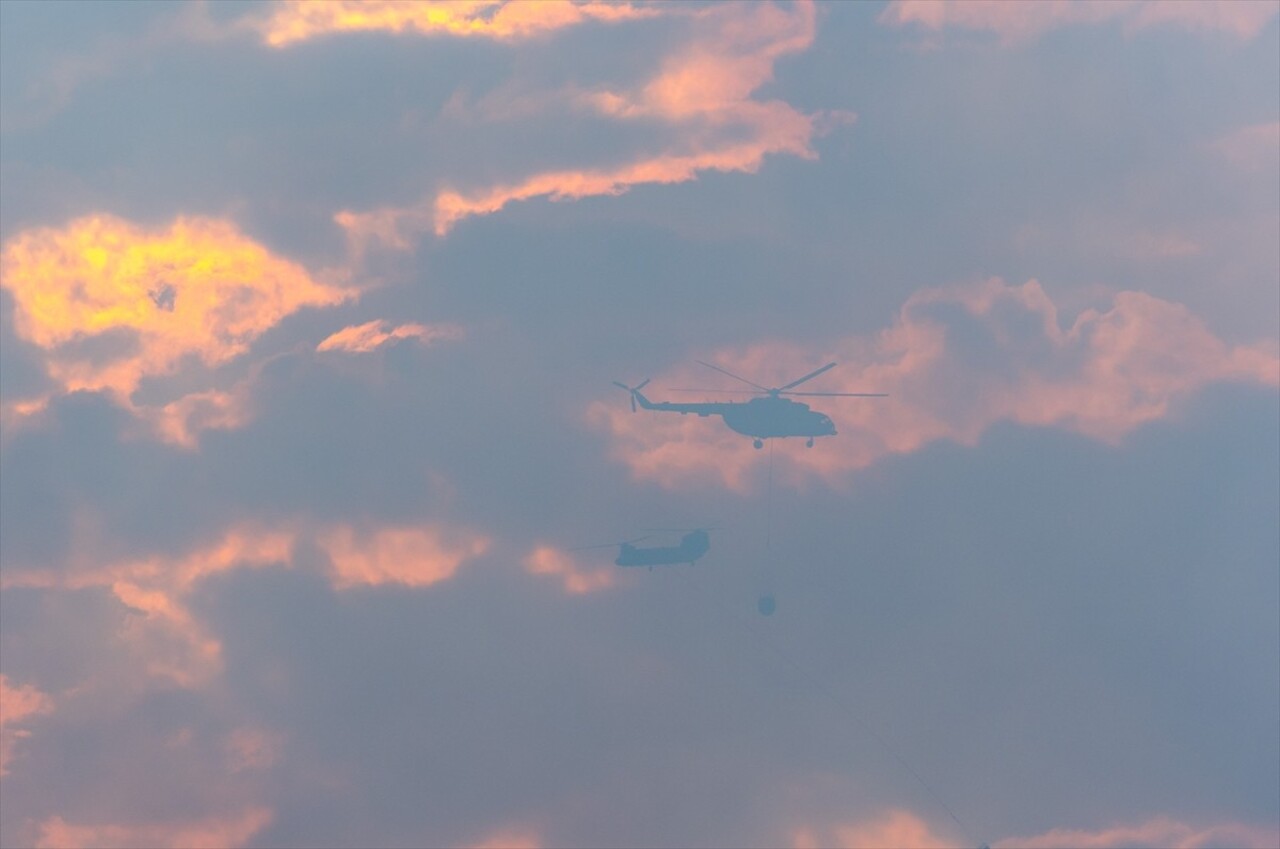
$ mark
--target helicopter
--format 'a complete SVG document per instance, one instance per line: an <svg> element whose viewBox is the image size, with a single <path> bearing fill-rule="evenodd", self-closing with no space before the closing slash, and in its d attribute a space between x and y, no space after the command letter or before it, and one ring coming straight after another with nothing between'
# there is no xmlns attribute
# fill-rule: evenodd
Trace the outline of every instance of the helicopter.
<svg viewBox="0 0 1280 849"><path fill-rule="evenodd" d="M768 388L699 359L698 363L749 385L759 397L743 402L704 402L698 403L652 402L639 391L650 382L648 378L633 388L615 380L613 384L630 392L632 412L639 408L664 412L693 413L703 417L719 415L730 429L753 438L754 448L762 449L766 438L799 436L807 437L806 446L813 447L815 437L836 435L836 428L828 415L811 409L808 404L791 400L781 396L868 397L888 397L885 393L799 392L792 389L833 368L837 363L832 362L796 380L776 388ZM674 389L681 392L745 392L740 390Z"/></svg>
<svg viewBox="0 0 1280 849"><path fill-rule="evenodd" d="M709 551L709 529L647 529L655 532L668 531L685 532L678 545L668 546L639 547L634 544L650 537L646 536L624 542L582 547L573 550L619 546L619 554L614 563L621 567L647 566L650 570L657 565L675 565L685 563L692 565Z"/></svg>

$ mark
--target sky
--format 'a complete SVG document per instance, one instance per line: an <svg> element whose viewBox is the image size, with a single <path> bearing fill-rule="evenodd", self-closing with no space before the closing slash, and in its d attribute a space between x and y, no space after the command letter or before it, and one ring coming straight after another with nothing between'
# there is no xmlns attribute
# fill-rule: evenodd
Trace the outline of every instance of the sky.
<svg viewBox="0 0 1280 849"><path fill-rule="evenodd" d="M639 847L1268 847L1280 842L1280 2L496 3L8 3L0 3L0 836L4 847ZM632 410L618 380L656 401L728 400L744 386L698 361L774 388L834 361L805 391L886 393L888 398L800 398L835 421L834 437L771 440L760 450L717 418ZM693 527L710 528L711 550L694 565L621 570L609 542L669 545Z"/></svg>

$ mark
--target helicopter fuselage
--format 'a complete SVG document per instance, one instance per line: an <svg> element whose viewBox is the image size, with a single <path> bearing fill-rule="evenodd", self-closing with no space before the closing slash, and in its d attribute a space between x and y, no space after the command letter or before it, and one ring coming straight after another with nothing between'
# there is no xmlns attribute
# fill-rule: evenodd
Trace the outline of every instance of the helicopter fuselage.
<svg viewBox="0 0 1280 849"><path fill-rule="evenodd" d="M649 547L638 547L629 543L622 543L615 564L619 566L640 566L671 565L685 563L692 564L709 550L709 533L704 530L696 530L684 535L679 545L675 546Z"/></svg>
<svg viewBox="0 0 1280 849"><path fill-rule="evenodd" d="M705 417L715 415L721 416L728 427L736 432L758 439L782 437L812 437L836 435L836 429L830 417L823 413L812 410L807 404L773 396L755 398L745 402L707 402L701 403L651 402L638 390L635 394L638 404L645 409L686 414L694 414Z"/></svg>

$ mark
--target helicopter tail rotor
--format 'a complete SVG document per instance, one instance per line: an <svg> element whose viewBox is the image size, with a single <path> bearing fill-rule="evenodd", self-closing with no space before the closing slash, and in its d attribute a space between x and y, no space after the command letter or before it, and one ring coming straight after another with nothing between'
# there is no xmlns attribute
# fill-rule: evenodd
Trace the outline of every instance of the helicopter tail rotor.
<svg viewBox="0 0 1280 849"><path fill-rule="evenodd" d="M647 378L634 387L630 387L618 381L613 381L613 384L627 391L630 395L630 404L632 413L636 412L637 408L636 396L639 391L651 381Z"/></svg>

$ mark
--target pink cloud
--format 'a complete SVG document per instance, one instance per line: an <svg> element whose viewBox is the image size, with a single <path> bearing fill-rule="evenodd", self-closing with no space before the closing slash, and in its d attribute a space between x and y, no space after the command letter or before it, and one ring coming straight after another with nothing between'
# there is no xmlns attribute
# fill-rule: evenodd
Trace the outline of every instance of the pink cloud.
<svg viewBox="0 0 1280 849"><path fill-rule="evenodd" d="M107 544L92 527L77 540L70 569L57 571L39 567L9 568L0 580L0 588L23 586L53 589L107 588L130 613L119 636L121 649L129 655L123 665L142 679L131 686L142 688L150 679L189 689L204 688L222 673L222 642L190 608L187 601L193 590L208 576L232 570L277 567L293 568L295 548L300 541L312 542L328 554L332 568L327 576L335 590L388 583L409 586L426 586L449 579L466 562L484 553L490 545L487 536L439 524L405 527L385 526L357 529L343 523L307 530L298 523L269 527L247 523L227 529L220 539L178 556L159 555L113 560L99 550ZM93 526L91 519L78 524Z"/></svg>
<svg viewBox="0 0 1280 849"><path fill-rule="evenodd" d="M0 674L0 778L8 773L8 766L12 762L18 741L31 735L29 730L17 727L30 718L52 712L54 708L53 700L34 686L29 685L13 686L5 675Z"/></svg>
<svg viewBox="0 0 1280 849"><path fill-rule="evenodd" d="M538 198L570 200L593 196L622 194L634 185L686 183L706 171L755 173L769 154L786 154L813 159L812 138L837 121L853 119L850 114L806 115L783 101L753 99L754 92L772 79L774 66L781 57L808 49L815 34L815 10L807 1L787 10L771 4L726 3L685 16L693 32L687 42L661 59L658 73L633 89L577 88L563 94L577 108L623 124L636 123L664 126L671 136L661 153L640 154L622 162L538 171L514 180L468 189L448 187L410 207L390 207L365 212L341 211L334 218L347 232L357 252L372 241L403 250L411 246L415 235L429 230L442 237L464 218L492 214L511 203Z"/></svg>
<svg viewBox="0 0 1280 849"><path fill-rule="evenodd" d="M1213 142L1211 147L1234 167L1244 172L1265 172L1269 170L1274 173L1280 164L1280 121L1275 121L1241 127Z"/></svg>
<svg viewBox="0 0 1280 849"><path fill-rule="evenodd" d="M384 320L374 320L363 324L349 326L325 338L316 348L316 352L341 351L352 353L366 353L397 340L410 339L427 346L440 341L453 341L461 338L465 333L461 327L447 324L427 325L412 323L395 326Z"/></svg>
<svg viewBox="0 0 1280 849"><path fill-rule="evenodd" d="M992 32L1006 45L1026 43L1053 29L1071 26L1118 22L1129 32L1166 25L1199 32L1223 32L1245 41L1257 36L1277 14L1278 9L1275 3L1222 0L1183 0L1177 3L1158 0L1054 0L1050 2L1006 2L1002 0L895 0L878 16L881 23L894 27L915 26L933 32L956 29Z"/></svg>
<svg viewBox="0 0 1280 849"><path fill-rule="evenodd" d="M908 299L894 325L874 336L841 338L818 352L775 341L708 356L731 371L766 385L779 385L830 359L839 363L814 390L889 393L884 399L818 399L814 407L830 413L840 433L807 449L783 441L775 474L793 485L812 475L837 481L887 455L909 453L942 438L972 446L991 425L1003 421L1068 430L1113 444L1137 427L1168 415L1173 407L1210 382L1229 381L1280 386L1280 364L1274 343L1231 347L1216 338L1186 307L1138 292L1117 292L1109 310L1085 310L1064 330L1055 305L1035 280L1015 287L994 279L973 285L922 291ZM588 406L587 423L612 437L611 456L629 466L634 476L670 487L713 482L739 490L750 489L768 458L768 452L753 450L749 439L728 430L718 419L658 413L630 414L624 400L612 398ZM661 401L663 386L707 385L707 372L686 366L656 378L648 397Z"/></svg>
<svg viewBox="0 0 1280 849"><path fill-rule="evenodd" d="M819 827L805 826L793 832L791 844L794 849L862 849L866 847L911 847L915 849L954 849L962 844L935 835L926 822L911 812L903 810L891 810L881 816L863 821Z"/></svg>
<svg viewBox="0 0 1280 849"><path fill-rule="evenodd" d="M337 589L391 583L409 586L427 586L451 578L463 563L481 555L489 548L490 542L485 536L440 526L383 528L363 533L341 524L318 535L317 542L332 560L334 585Z"/></svg>
<svg viewBox="0 0 1280 849"><path fill-rule="evenodd" d="M498 830L482 838L479 842L466 844L462 849L540 849L544 845L536 832L528 829L513 827Z"/></svg>
<svg viewBox="0 0 1280 849"><path fill-rule="evenodd" d="M274 819L271 810L264 807L250 807L238 813L192 821L159 823L79 825L68 822L61 817L56 816L39 823L36 849L126 849L143 846L168 849L230 849L244 845Z"/></svg>
<svg viewBox="0 0 1280 849"><path fill-rule="evenodd" d="M1280 830L1259 828L1237 823L1223 823L1199 828L1165 817L1157 817L1139 825L1121 826L1098 830L1055 829L1040 835L1004 839L993 844L994 849L1056 849L1069 846L1078 849L1122 849L1135 846L1157 846L1172 849L1206 849L1210 847L1229 846L1241 849L1266 849L1280 845Z"/></svg>
<svg viewBox="0 0 1280 849"><path fill-rule="evenodd" d="M532 550L523 561L525 571L532 575L549 576L559 579L565 592L576 595L586 594L610 588L616 584L617 577L614 567L585 567L567 552L549 545L539 545Z"/></svg>

